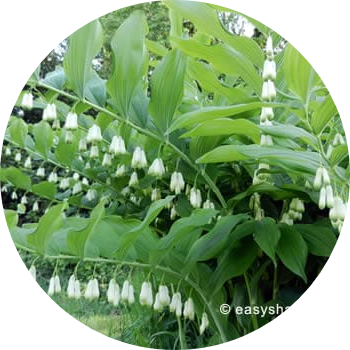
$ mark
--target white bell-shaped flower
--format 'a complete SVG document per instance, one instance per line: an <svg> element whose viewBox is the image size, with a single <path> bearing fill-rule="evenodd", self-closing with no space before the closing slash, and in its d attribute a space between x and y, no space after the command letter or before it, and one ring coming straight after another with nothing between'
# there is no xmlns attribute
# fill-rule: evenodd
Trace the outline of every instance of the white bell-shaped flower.
<svg viewBox="0 0 350 350"><path fill-rule="evenodd" d="M313 185L316 190L318 190L322 187L323 181L323 167L319 167L316 172L316 173Z"/></svg>
<svg viewBox="0 0 350 350"><path fill-rule="evenodd" d="M69 178L62 178L59 184L59 188L63 190L64 190L70 187L70 183Z"/></svg>
<svg viewBox="0 0 350 350"><path fill-rule="evenodd" d="M55 183L59 182L58 181L58 177L56 172L54 171L50 173L48 177L48 182Z"/></svg>
<svg viewBox="0 0 350 350"><path fill-rule="evenodd" d="M112 159L110 154L109 153L105 153L103 157L102 166L109 167L110 167L112 163Z"/></svg>
<svg viewBox="0 0 350 350"><path fill-rule="evenodd" d="M200 335L202 335L206 329L207 329L209 325L209 321L207 313L204 312L202 315L201 324L199 329L200 331Z"/></svg>
<svg viewBox="0 0 350 350"><path fill-rule="evenodd" d="M160 189L156 188L155 187L152 191L151 196L151 201L156 201L160 199L161 199L161 193Z"/></svg>
<svg viewBox="0 0 350 350"><path fill-rule="evenodd" d="M37 201L36 200L33 204L32 209L33 212L35 212L39 211L39 205Z"/></svg>
<svg viewBox="0 0 350 350"><path fill-rule="evenodd" d="M153 304L153 297L152 286L150 282L143 281L145 282L142 283L141 290L139 298L139 301L141 305L145 305L152 306Z"/></svg>
<svg viewBox="0 0 350 350"><path fill-rule="evenodd" d="M173 294L171 302L169 306L170 312L174 312L177 317L181 317L182 315L182 307L181 294L178 292L177 292Z"/></svg>
<svg viewBox="0 0 350 350"><path fill-rule="evenodd" d="M170 211L170 220L175 220L175 219L177 215L177 213L175 207L172 207Z"/></svg>
<svg viewBox="0 0 350 350"><path fill-rule="evenodd" d="M117 167L117 169L115 175L116 177L120 177L124 176L126 172L126 168L124 164L119 164Z"/></svg>
<svg viewBox="0 0 350 350"><path fill-rule="evenodd" d="M102 140L101 130L99 126L95 125L93 125L93 126L89 128L86 139L87 141L87 143L91 143L103 141Z"/></svg>
<svg viewBox="0 0 350 350"><path fill-rule="evenodd" d="M40 166L37 170L36 175L39 177L45 177L45 168L41 167Z"/></svg>
<svg viewBox="0 0 350 350"><path fill-rule="evenodd" d="M145 153L143 149L139 147L136 147L133 153L131 164L133 168L143 168L147 166L147 161Z"/></svg>
<svg viewBox="0 0 350 350"><path fill-rule="evenodd" d="M130 305L134 304L135 300L134 291L133 285L129 284L128 298L128 302Z"/></svg>
<svg viewBox="0 0 350 350"><path fill-rule="evenodd" d="M87 201L94 201L96 198L97 197L96 192L94 189L89 189L86 194L85 197Z"/></svg>
<svg viewBox="0 0 350 350"><path fill-rule="evenodd" d="M33 168L32 167L31 157L29 156L28 156L25 161L24 164L24 168L29 169Z"/></svg>
<svg viewBox="0 0 350 350"><path fill-rule="evenodd" d="M129 185L131 187L133 187L137 185L138 183L138 176L136 171L135 171L131 174L129 182L128 186Z"/></svg>
<svg viewBox="0 0 350 350"><path fill-rule="evenodd" d="M97 145L93 145L92 147L91 145L90 153L90 157L91 159L95 159L99 157L99 149Z"/></svg>
<svg viewBox="0 0 350 350"><path fill-rule="evenodd" d="M188 298L184 305L183 315L186 319L187 318L191 320L194 320L195 316L195 312L193 299L192 298Z"/></svg>
<svg viewBox="0 0 350 350"><path fill-rule="evenodd" d="M129 288L130 284L128 280L125 280L122 287L121 296L121 300L125 302L129 301L128 300L129 294Z"/></svg>
<svg viewBox="0 0 350 350"><path fill-rule="evenodd" d="M68 130L74 130L78 128L78 118L77 114L73 112L69 112L66 118L66 119L65 123L64 128Z"/></svg>
<svg viewBox="0 0 350 350"><path fill-rule="evenodd" d="M116 155L122 154L126 154L126 150L125 143L122 137L120 136L113 136L111 143L109 147L109 152Z"/></svg>
<svg viewBox="0 0 350 350"><path fill-rule="evenodd" d="M58 275L57 274L54 278L54 283L55 293L60 293L61 291L60 279Z"/></svg>
<svg viewBox="0 0 350 350"><path fill-rule="evenodd" d="M78 183L74 184L72 191L72 194L75 195L81 192L82 190L82 186L81 182L76 182Z"/></svg>
<svg viewBox="0 0 350 350"><path fill-rule="evenodd" d="M262 78L265 80L272 79L270 80L275 80L276 78L276 65L275 61L271 60L266 60L264 63Z"/></svg>
<svg viewBox="0 0 350 350"><path fill-rule="evenodd" d="M200 190L193 187L190 192L190 204L195 208L200 208L202 204L202 198Z"/></svg>
<svg viewBox="0 0 350 350"><path fill-rule="evenodd" d="M71 275L68 282L67 293L68 298L75 298L75 282L76 280L74 275L75 274Z"/></svg>
<svg viewBox="0 0 350 350"><path fill-rule="evenodd" d="M18 196L16 192L14 190L11 194L11 199L13 200L17 200L18 198Z"/></svg>
<svg viewBox="0 0 350 350"><path fill-rule="evenodd" d="M172 173L170 183L170 190L176 194L180 194L183 189L184 191L185 185L185 183L183 177L181 173L176 171Z"/></svg>
<svg viewBox="0 0 350 350"><path fill-rule="evenodd" d="M5 155L7 156L11 156L11 148L10 147L6 147L5 150Z"/></svg>
<svg viewBox="0 0 350 350"><path fill-rule="evenodd" d="M211 202L208 198L203 204L203 209L215 209L215 206L213 202Z"/></svg>
<svg viewBox="0 0 350 350"><path fill-rule="evenodd" d="M49 283L49 287L47 292L49 296L51 296L55 294L55 278L53 277L51 277Z"/></svg>
<svg viewBox="0 0 350 350"><path fill-rule="evenodd" d="M277 94L274 82L271 80L266 80L268 81L264 81L262 89L262 99L268 101L270 101L276 98Z"/></svg>
<svg viewBox="0 0 350 350"><path fill-rule="evenodd" d="M107 298L108 302L116 306L119 304L120 298L120 290L119 286L115 280L116 279L111 279L109 283L108 289L107 292Z"/></svg>
<svg viewBox="0 0 350 350"><path fill-rule="evenodd" d="M15 159L14 157L15 162L19 163L20 162L21 162L22 157L20 152L17 152L15 155Z"/></svg>
<svg viewBox="0 0 350 350"><path fill-rule="evenodd" d="M20 203L25 205L29 203L28 202L26 195L23 195L21 199Z"/></svg>
<svg viewBox="0 0 350 350"><path fill-rule="evenodd" d="M79 143L78 148L79 152L83 152L87 150L87 142L86 138L81 138L79 141Z"/></svg>
<svg viewBox="0 0 350 350"><path fill-rule="evenodd" d="M162 177L165 173L165 168L163 162L161 158L156 158L152 163L148 170L148 174L152 176L158 177Z"/></svg>
<svg viewBox="0 0 350 350"><path fill-rule="evenodd" d="M333 189L331 185L327 185L326 188L326 205L328 208L332 208L334 206L334 202Z"/></svg>
<svg viewBox="0 0 350 350"><path fill-rule="evenodd" d="M263 107L261 113L260 118L260 122L265 122L269 120L273 120L274 116L274 113L272 108L270 107Z"/></svg>
<svg viewBox="0 0 350 350"><path fill-rule="evenodd" d="M158 290L159 296L159 302L161 306L166 306L170 305L170 300L169 291L168 287L164 285L160 285Z"/></svg>
<svg viewBox="0 0 350 350"><path fill-rule="evenodd" d="M85 298L89 300L98 299L100 294L99 290L99 286L98 281L95 277L94 279L89 280L84 295Z"/></svg>
<svg viewBox="0 0 350 350"><path fill-rule="evenodd" d="M325 209L326 205L326 188L323 186L320 191L319 200L319 207L321 210Z"/></svg>
<svg viewBox="0 0 350 350"><path fill-rule="evenodd" d="M56 120L57 116L56 104L48 104L43 111L42 119L45 121L52 121Z"/></svg>
<svg viewBox="0 0 350 350"><path fill-rule="evenodd" d="M23 108L27 110L31 110L33 107L33 97L32 93L28 92L30 93L24 93L22 97L21 106Z"/></svg>
<svg viewBox="0 0 350 350"><path fill-rule="evenodd" d="M159 299L159 293L157 292L155 296L155 300L154 302L153 309L156 311L160 311L164 308L163 307L160 302Z"/></svg>

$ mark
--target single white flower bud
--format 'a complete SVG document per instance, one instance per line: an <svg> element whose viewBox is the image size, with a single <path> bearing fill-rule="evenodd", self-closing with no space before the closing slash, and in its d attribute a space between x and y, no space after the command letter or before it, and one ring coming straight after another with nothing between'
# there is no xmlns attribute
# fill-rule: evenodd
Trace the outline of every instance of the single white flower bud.
<svg viewBox="0 0 350 350"><path fill-rule="evenodd" d="M139 299L141 305L145 305L152 306L153 304L153 296L151 283L149 282L144 281L142 284Z"/></svg>
<svg viewBox="0 0 350 350"><path fill-rule="evenodd" d="M126 171L126 169L125 165L122 164L121 166L120 163L117 167L116 173L115 175L117 178L120 177L124 176Z"/></svg>
<svg viewBox="0 0 350 350"><path fill-rule="evenodd" d="M96 198L96 191L93 189L89 189L86 194L85 197L87 201L94 201Z"/></svg>
<svg viewBox="0 0 350 350"><path fill-rule="evenodd" d="M60 189L64 190L70 187L70 185L69 178L62 178L60 182L59 187Z"/></svg>
<svg viewBox="0 0 350 350"><path fill-rule="evenodd" d="M59 182L58 181L58 177L56 172L54 171L50 173L48 177L48 182L55 183Z"/></svg>
<svg viewBox="0 0 350 350"><path fill-rule="evenodd" d="M39 206L37 201L36 200L33 204L32 211L35 212L39 211Z"/></svg>
<svg viewBox="0 0 350 350"><path fill-rule="evenodd" d="M209 321L207 313L204 312L202 315L201 324L199 329L200 331L200 335L202 335L206 329L207 329L209 325Z"/></svg>
<svg viewBox="0 0 350 350"><path fill-rule="evenodd" d="M53 277L51 277L49 282L48 295L50 296L54 295L55 291L55 278Z"/></svg>
<svg viewBox="0 0 350 350"><path fill-rule="evenodd" d="M262 107L262 109L260 117L260 122L265 122L269 120L273 120L274 118L274 113L272 108L270 107Z"/></svg>
<svg viewBox="0 0 350 350"><path fill-rule="evenodd" d="M95 159L99 157L99 149L97 145L93 145L92 147L91 145L90 153L90 157L91 159Z"/></svg>
<svg viewBox="0 0 350 350"><path fill-rule="evenodd" d="M131 164L133 168L143 168L147 166L147 161L145 153L143 149L139 147L136 147L133 153L132 160Z"/></svg>
<svg viewBox="0 0 350 350"><path fill-rule="evenodd" d="M29 110L31 110L33 107L33 96L30 92L28 93L24 93L22 97L21 107L24 109Z"/></svg>
<svg viewBox="0 0 350 350"><path fill-rule="evenodd" d="M175 312L175 314L177 317L181 317L182 315L182 309L181 294L178 292L177 292L173 294L171 302L169 308L170 312Z"/></svg>
<svg viewBox="0 0 350 350"><path fill-rule="evenodd" d="M160 304L159 299L159 293L156 293L155 298L155 303L154 301L153 309L156 311L161 311L163 308L164 307Z"/></svg>
<svg viewBox="0 0 350 350"><path fill-rule="evenodd" d="M185 302L184 307L183 314L184 318L187 318L193 321L195 317L195 313L193 300L194 299L190 298Z"/></svg>
<svg viewBox="0 0 350 350"><path fill-rule="evenodd" d="M331 185L327 185L326 188L326 205L328 208L332 208L334 204L334 202L333 189Z"/></svg>
<svg viewBox="0 0 350 350"><path fill-rule="evenodd" d="M57 118L57 114L56 105L54 104L48 104L43 111L42 119L45 121L53 121Z"/></svg>
<svg viewBox="0 0 350 350"><path fill-rule="evenodd" d="M41 167L40 166L37 170L36 175L39 177L45 177L45 168Z"/></svg>
<svg viewBox="0 0 350 350"><path fill-rule="evenodd" d="M59 293L61 292L61 288L59 276L57 274L54 278L54 287L55 293Z"/></svg>
<svg viewBox="0 0 350 350"><path fill-rule="evenodd" d="M170 186L170 190L174 192L176 193L174 194L180 194L183 189L184 191L185 185L185 183L183 177L181 173L176 171L172 173L171 177Z"/></svg>
<svg viewBox="0 0 350 350"><path fill-rule="evenodd" d="M160 285L158 290L159 296L159 302L161 306L168 306L170 303L170 299L168 287L164 285Z"/></svg>
<svg viewBox="0 0 350 350"><path fill-rule="evenodd" d="M172 207L170 210L170 220L175 220L175 219L177 215L177 213L175 207Z"/></svg>
<svg viewBox="0 0 350 350"><path fill-rule="evenodd" d="M323 184L326 185L330 185L331 182L330 179L328 172L325 168L322 168L322 172Z"/></svg>
<svg viewBox="0 0 350 350"><path fill-rule="evenodd" d="M126 150L125 143L122 137L120 136L113 136L111 143L109 147L109 152L116 155L121 154L126 154Z"/></svg>
<svg viewBox="0 0 350 350"><path fill-rule="evenodd" d="M155 187L152 191L151 196L151 201L156 201L160 199L161 199L161 193L160 189L156 188Z"/></svg>
<svg viewBox="0 0 350 350"><path fill-rule="evenodd" d="M65 123L64 128L68 130L74 130L78 128L78 118L76 113L70 112L69 112L66 118L66 119Z"/></svg>
<svg viewBox="0 0 350 350"><path fill-rule="evenodd" d="M79 143L78 148L79 152L83 152L87 150L87 142L86 138L81 138L79 141Z"/></svg>
<svg viewBox="0 0 350 350"><path fill-rule="evenodd" d="M270 101L276 98L277 94L274 82L272 80L268 80L263 83L262 92L262 99L268 101Z"/></svg>
<svg viewBox="0 0 350 350"><path fill-rule="evenodd" d="M17 162L17 163L21 162L21 159L22 157L20 152L17 152L15 156L15 160L14 158L15 162Z"/></svg>
<svg viewBox="0 0 350 350"><path fill-rule="evenodd" d="M323 186L320 191L319 202L319 207L321 210L325 209L326 205L326 188Z"/></svg>
<svg viewBox="0 0 350 350"><path fill-rule="evenodd" d="M82 191L82 186L81 182L76 182L78 183L74 184L72 191L72 194L75 195Z"/></svg>
<svg viewBox="0 0 350 350"><path fill-rule="evenodd" d="M156 158L151 165L148 170L148 174L152 176L158 177L162 177L165 173L165 168L163 162L161 158Z"/></svg>
<svg viewBox="0 0 350 350"><path fill-rule="evenodd" d="M95 125L93 125L93 126L89 128L86 139L87 141L87 143L101 142L102 140L101 130L99 126Z"/></svg>
<svg viewBox="0 0 350 350"><path fill-rule="evenodd" d="M138 176L136 171L135 171L131 174L130 178L128 186L129 184L129 187L135 187L138 183Z"/></svg>
<svg viewBox="0 0 350 350"><path fill-rule="evenodd" d="M107 167L111 166L112 162L111 155L109 153L105 153L103 157L102 166L106 166Z"/></svg>
<svg viewBox="0 0 350 350"><path fill-rule="evenodd" d="M134 293L134 289L132 285L130 283L129 285L128 298L128 302L130 305L134 304L135 300Z"/></svg>
<svg viewBox="0 0 350 350"><path fill-rule="evenodd" d="M75 278L74 274L72 275L71 275L68 282L67 293L68 298L75 298Z"/></svg>
<svg viewBox="0 0 350 350"><path fill-rule="evenodd" d="M319 167L316 172L316 174L313 185L316 190L320 190L322 186L323 182L323 167Z"/></svg>
<svg viewBox="0 0 350 350"><path fill-rule="evenodd" d="M272 60L265 60L263 69L262 78L265 80L272 79L270 80L275 80L276 78L276 63Z"/></svg>
<svg viewBox="0 0 350 350"><path fill-rule="evenodd" d="M31 169L32 167L31 157L29 156L28 156L25 161L24 164L24 168Z"/></svg>
<svg viewBox="0 0 350 350"><path fill-rule="evenodd" d="M121 300L126 302L127 300L128 302L129 291L129 287L130 285L128 280L125 280L123 284L121 295Z"/></svg>

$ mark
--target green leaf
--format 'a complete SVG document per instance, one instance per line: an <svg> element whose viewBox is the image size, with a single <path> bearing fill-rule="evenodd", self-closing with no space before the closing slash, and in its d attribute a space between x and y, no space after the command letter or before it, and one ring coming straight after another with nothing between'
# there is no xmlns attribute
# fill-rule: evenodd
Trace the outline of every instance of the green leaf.
<svg viewBox="0 0 350 350"><path fill-rule="evenodd" d="M217 12L208 4L200 2L194 2L174 0L164 3L170 8L185 19L190 20L200 32L208 34L209 36L213 36L229 44L232 49L237 50L239 54L244 56L242 60L250 61L255 65L259 67L263 65L264 56L262 51L255 41L249 38L230 34L224 29L219 19Z"/></svg>
<svg viewBox="0 0 350 350"><path fill-rule="evenodd" d="M331 96L332 95L328 95L323 102L319 104L318 108L313 112L311 119L311 125L314 130L316 134L320 134L329 121L338 113L337 109Z"/></svg>
<svg viewBox="0 0 350 350"><path fill-rule="evenodd" d="M218 75L215 71L210 65L203 62L192 59L188 61L188 72L194 80L198 82L202 89L208 92L221 95L225 97L230 103L235 104L245 102L251 99L247 94L246 90L239 88L226 86L218 79Z"/></svg>
<svg viewBox="0 0 350 350"><path fill-rule="evenodd" d="M264 104L260 102L254 102L252 103L235 105L231 106L224 106L206 107L200 108L190 112L184 114L175 119L171 127L171 132L180 128L192 126L195 124L219 118L233 116L245 112L259 110Z"/></svg>
<svg viewBox="0 0 350 350"><path fill-rule="evenodd" d="M295 49L289 42L285 51L284 60L284 68L283 66L286 81L289 88L295 95L299 97L304 104L306 104L311 91L314 87L321 83L321 81L319 77L308 61L301 55L299 51Z"/></svg>
<svg viewBox="0 0 350 350"><path fill-rule="evenodd" d="M171 124L172 120L183 97L184 83L184 79L186 67L186 57L178 50L174 49L164 57L153 73L151 79L151 98L149 106L149 111L156 126L161 133L162 134L167 133Z"/></svg>
<svg viewBox="0 0 350 350"><path fill-rule="evenodd" d="M198 163L209 163L228 162L244 160L254 160L280 167L289 173L308 173L314 175L317 169L324 161L317 152L302 151L298 151L271 146L247 145L223 145L207 153L197 160Z"/></svg>
<svg viewBox="0 0 350 350"><path fill-rule="evenodd" d="M185 235L189 233L197 227L201 227L207 224L213 217L217 212L216 210L212 209L195 209L190 216L178 220L172 225L168 234L162 238L157 248L159 250L163 250L173 246L182 239Z"/></svg>
<svg viewBox="0 0 350 350"><path fill-rule="evenodd" d="M18 169L13 167L8 167L10 168L5 168L1 169L2 175L3 178L14 186L21 189L28 191L31 189L31 180L29 176L25 175L22 171Z"/></svg>
<svg viewBox="0 0 350 350"><path fill-rule="evenodd" d="M47 85L56 88L54 89L62 90L62 89L66 82L66 78L65 73L62 67L60 66L58 66L54 71L47 73L45 77L42 82Z"/></svg>
<svg viewBox="0 0 350 350"><path fill-rule="evenodd" d="M11 139L12 140L18 144L21 148L24 148L25 144L26 137L28 133L28 127L24 120L23 119L15 117L11 117L8 129Z"/></svg>
<svg viewBox="0 0 350 350"><path fill-rule="evenodd" d="M280 238L280 233L276 224L272 218L265 217L260 221L255 221L254 238L259 246L271 259L274 263L275 266L277 266L277 262L275 256L277 245Z"/></svg>
<svg viewBox="0 0 350 350"><path fill-rule="evenodd" d="M307 259L308 251L308 247L300 233L293 227L285 224L280 224L279 229L281 233L281 236L277 246L277 250L276 251L283 264L291 271L295 274L301 277L306 284L307 278L305 272L305 267Z"/></svg>
<svg viewBox="0 0 350 350"><path fill-rule="evenodd" d="M295 230L299 232L302 236L306 243L307 243L309 252L314 255L318 256L329 257L337 241L336 237L333 231L326 227L319 225L303 224L294 225Z"/></svg>
<svg viewBox="0 0 350 350"><path fill-rule="evenodd" d="M219 258L217 267L214 272L212 278L212 288L213 294L220 290L225 282L235 277L243 275L251 265L255 259L257 255L258 251L258 247L255 242L251 239L246 239L235 245L235 247Z"/></svg>
<svg viewBox="0 0 350 350"><path fill-rule="evenodd" d="M337 165L341 163L345 158L349 158L348 150L348 146L346 144L345 144L334 147L330 157L330 161L331 165Z"/></svg>
<svg viewBox="0 0 350 350"><path fill-rule="evenodd" d="M233 215L222 217L210 231L198 239L193 245L190 250L186 259L186 262L190 262L203 261L211 259L218 255L222 250L225 246L228 240L230 232L235 228L238 224L247 219L247 214L236 214L238 215Z"/></svg>
<svg viewBox="0 0 350 350"><path fill-rule="evenodd" d="M47 122L43 121L39 123L34 125L33 132L34 137L35 141L35 146L37 151L44 156L45 159L48 159L48 155L51 148L53 144L53 132L51 127Z"/></svg>
<svg viewBox="0 0 350 350"><path fill-rule="evenodd" d="M129 112L133 96L138 85L147 71L148 59L148 55L145 43L145 37L148 33L148 29L145 17L143 13L139 11L135 11L118 29L111 42L113 54L113 65L111 77L107 83L107 89L116 105L120 114L125 118L129 117Z"/></svg>
<svg viewBox="0 0 350 350"><path fill-rule="evenodd" d="M52 236L54 232L60 228L62 224L62 211L66 208L67 204L63 203L58 205L51 207L46 214L40 218L38 225L34 233L30 234L27 239L29 244L35 248L40 254L45 255L49 243Z"/></svg>
<svg viewBox="0 0 350 350"><path fill-rule="evenodd" d="M237 119L233 120L228 118L221 118L213 120L204 122L198 125L190 131L185 133L181 137L211 136L226 135L243 135L248 137L252 139L254 143L259 143L260 139L260 134L259 127L255 124L247 120L243 119Z"/></svg>
<svg viewBox="0 0 350 350"><path fill-rule="evenodd" d="M12 210L6 210L6 209L4 210L5 216L5 220L6 218L7 225L10 231L17 226L18 222L18 215L16 211Z"/></svg>
<svg viewBox="0 0 350 350"><path fill-rule="evenodd" d="M317 145L317 138L313 135L306 131L305 129L291 125L287 124L289 125L283 125L263 126L259 126L263 133L266 134L273 136L286 138L291 139L300 139L307 143L311 145Z"/></svg>
<svg viewBox="0 0 350 350"><path fill-rule="evenodd" d="M125 232L124 236L121 241L120 245L119 250L121 254L125 254L126 252L135 241L143 232L165 207L173 200L174 196L167 196L166 198L156 201L151 204L145 217L141 223L136 227L129 232Z"/></svg>
<svg viewBox="0 0 350 350"><path fill-rule="evenodd" d="M188 55L194 58L199 58L211 63L214 68L221 73L227 74L233 76L239 76L254 90L257 95L261 94L262 80L260 76L251 61L250 61L238 51L231 47L223 43L216 44L211 46L205 45L195 40L182 40L178 38L172 38L172 40L178 48L187 55Z"/></svg>
<svg viewBox="0 0 350 350"><path fill-rule="evenodd" d="M97 74L93 74L93 75L86 85L86 89L85 94L87 99L91 101L93 103L100 106L105 106L106 100L106 81L100 78Z"/></svg>
<svg viewBox="0 0 350 350"><path fill-rule="evenodd" d="M87 256L92 257L96 257L95 252L88 252L87 248L88 246L88 239L93 235L95 231L98 227L98 225L105 215L105 205L108 199L102 199L96 207L92 211L90 215L89 223L86 227L81 230L71 230L68 235L67 240L67 244L69 248L71 253L82 258Z"/></svg>
<svg viewBox="0 0 350 350"><path fill-rule="evenodd" d="M70 166L73 160L76 159L77 147L76 143L69 144L65 143L63 139L61 139L55 150L55 156L58 162L62 163L64 165Z"/></svg>
<svg viewBox="0 0 350 350"><path fill-rule="evenodd" d="M41 182L32 186L32 192L38 196L41 197L53 199L55 198L55 194L57 193L57 189L55 184L46 181L42 181L44 182Z"/></svg>
<svg viewBox="0 0 350 350"><path fill-rule="evenodd" d="M69 85L77 94L83 100L87 95L87 85L90 80L96 78L96 73L92 67L92 61L100 49L103 41L102 26L98 20L94 20L76 31L69 38L69 46L63 62L64 69Z"/></svg>
<svg viewBox="0 0 350 350"><path fill-rule="evenodd" d="M159 43L158 42L146 39L146 44L149 51L157 55L162 57L167 55L169 51L162 45Z"/></svg>

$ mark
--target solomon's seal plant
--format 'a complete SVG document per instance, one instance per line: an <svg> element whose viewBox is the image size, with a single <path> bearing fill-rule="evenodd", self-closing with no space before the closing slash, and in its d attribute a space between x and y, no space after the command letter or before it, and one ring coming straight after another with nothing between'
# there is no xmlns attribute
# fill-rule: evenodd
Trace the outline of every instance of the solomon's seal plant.
<svg viewBox="0 0 350 350"><path fill-rule="evenodd" d="M177 348L209 346L234 339L265 325L273 317L235 314L236 306L290 305L303 293L318 275L331 253L344 221L349 190L349 166L348 151L340 118L331 96L317 73L296 49L267 27L250 18L246 19L260 35L248 37L227 31L221 21L224 13L242 18L241 14L204 3L173 0L166 2L170 26L166 45L148 39L149 28L143 11L134 11L115 31L109 47L113 62L106 67L110 75L101 77L93 62L101 55L104 30L99 20L92 21L69 37L63 61L54 71L43 74L40 65L30 78L19 97L7 127L2 155L1 188L7 223L14 242L19 251L30 255L29 271L35 279L41 274L37 259L53 261L55 267L44 284L50 297L65 294L71 299L86 299L92 303L105 301L121 315L141 309L146 320L155 320L150 327L140 321L132 329L147 346L160 334L170 342L158 346ZM91 264L93 271L87 278L81 274L83 264ZM96 268L101 265L108 266L108 277L102 277ZM220 305L231 306L231 314L220 313ZM62 267L62 262L67 263L68 273Z"/></svg>

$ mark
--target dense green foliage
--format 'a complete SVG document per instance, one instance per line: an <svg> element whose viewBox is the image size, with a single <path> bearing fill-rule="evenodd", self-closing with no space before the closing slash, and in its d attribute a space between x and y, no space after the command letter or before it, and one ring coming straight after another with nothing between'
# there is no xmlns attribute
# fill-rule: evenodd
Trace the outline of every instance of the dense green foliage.
<svg viewBox="0 0 350 350"><path fill-rule="evenodd" d="M115 312L122 326L108 335L140 346L162 348L193 348L214 345L245 335L272 320L276 315L240 315L234 311L238 306L291 306L316 278L333 250L344 218L350 179L348 152L339 115L330 94L313 68L296 49L259 22L247 18L255 28L253 38L226 28L230 19L241 18L236 12L203 3L172 0L164 3L143 4L121 10L120 16L110 14L89 23L70 36L63 61L53 71L43 74L38 67L20 95L6 132L2 160L1 178L6 218L13 240L29 267L33 261L39 274L38 281L45 289L51 276L60 275L65 290L71 273L85 284L88 279L99 279L101 291L106 291L109 280L114 277L120 286L127 279L138 296L144 281L149 281L154 291L161 285L167 285L172 295L179 290L184 301L193 299L196 316L175 316L167 307L153 310L134 301L122 302L113 308L102 298L106 312ZM222 304L227 304L233 309L228 315L220 312ZM22 118L29 108L37 113L35 118ZM202 328L204 314L208 315L209 324ZM29 95L34 97L33 103L27 100ZM100 67L92 64L98 58Z"/></svg>

